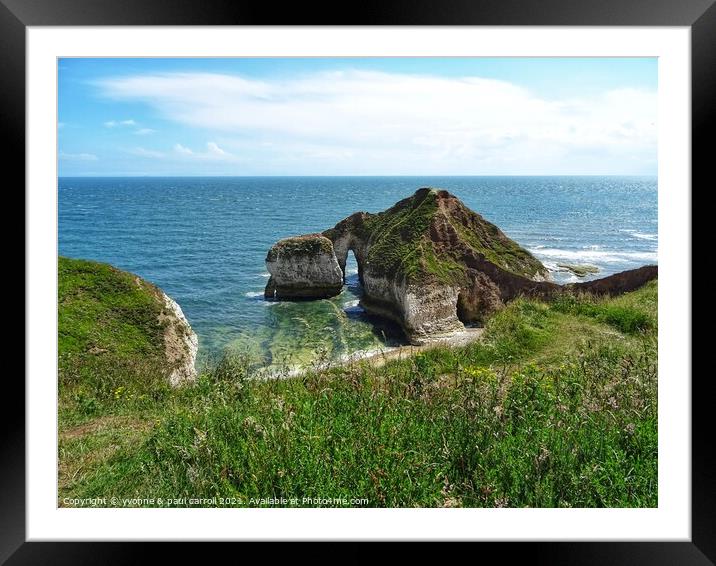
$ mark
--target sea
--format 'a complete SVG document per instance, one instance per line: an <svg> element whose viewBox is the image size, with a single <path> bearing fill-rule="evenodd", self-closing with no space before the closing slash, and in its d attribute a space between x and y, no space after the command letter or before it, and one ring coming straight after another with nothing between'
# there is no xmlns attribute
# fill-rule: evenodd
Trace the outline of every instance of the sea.
<svg viewBox="0 0 716 566"><path fill-rule="evenodd" d="M178 302L199 338L199 363L212 363L227 353L240 353L261 365L295 367L393 347L404 341L397 327L368 316L358 305L361 292L355 260L349 253L346 287L339 296L326 300L298 302L264 301L263 290L269 276L264 262L268 250L279 238L324 230L356 211L380 212L423 187L445 188L540 259L552 272L553 280L561 283L596 278L657 262L657 178L651 177L581 176L501 176L485 177L187 177L59 178L58 183L58 250L60 255L106 262L152 281ZM581 279L557 267L559 263L593 265L599 272Z"/></svg>

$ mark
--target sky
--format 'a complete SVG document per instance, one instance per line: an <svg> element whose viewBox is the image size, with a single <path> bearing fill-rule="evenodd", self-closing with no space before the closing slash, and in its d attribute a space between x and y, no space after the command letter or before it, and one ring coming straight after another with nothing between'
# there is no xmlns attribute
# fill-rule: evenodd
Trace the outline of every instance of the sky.
<svg viewBox="0 0 716 566"><path fill-rule="evenodd" d="M58 60L58 170L60 176L438 175L657 175L657 58L380 58L228 58L206 59L166 58L63 58Z"/></svg>

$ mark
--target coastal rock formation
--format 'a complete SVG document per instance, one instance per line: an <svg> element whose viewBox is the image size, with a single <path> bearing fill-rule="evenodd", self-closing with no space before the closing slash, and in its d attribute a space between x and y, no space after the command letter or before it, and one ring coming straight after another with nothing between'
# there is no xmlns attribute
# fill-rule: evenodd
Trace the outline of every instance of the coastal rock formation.
<svg viewBox="0 0 716 566"><path fill-rule="evenodd" d="M564 286L565 288L573 291L589 293L595 295L605 295L610 296L617 295L632 291L642 286L650 281L658 278L658 266L654 265L649 265L638 268L614 274L610 276L590 281L570 284Z"/></svg>
<svg viewBox="0 0 716 566"><path fill-rule="evenodd" d="M186 382L195 380L197 375L195 366L198 349L198 337L191 327L179 305L165 293L161 292L165 307L159 316L159 320L164 328L164 353L169 369L169 384L176 386Z"/></svg>
<svg viewBox="0 0 716 566"><path fill-rule="evenodd" d="M343 272L337 260L331 240L320 234L310 234L279 240L269 251L266 258L266 264L270 277L263 296L268 299L312 299L332 297L340 293L343 283Z"/></svg>
<svg viewBox="0 0 716 566"><path fill-rule="evenodd" d="M556 271L565 272L570 273L578 277L582 278L588 275L597 273L599 272L599 268L595 266L587 264L579 264L557 263L556 266L557 267Z"/></svg>
<svg viewBox="0 0 716 566"><path fill-rule="evenodd" d="M385 317L399 323L409 340L417 344L463 329L465 323L481 323L493 312L518 295L548 297L565 288L550 281L548 269L526 250L505 235L499 228L468 208L458 199L445 190L423 188L385 211L374 214L358 211L322 233L282 240L272 247L267 258L267 267L272 276L266 288L266 298L311 298L333 296L339 292L343 281L348 252L354 253L363 290L361 304L367 312ZM630 275L620 274L603 280L572 284L573 289L598 292L622 292L632 285L639 285L656 276L655 268Z"/></svg>
<svg viewBox="0 0 716 566"><path fill-rule="evenodd" d="M155 377L167 380L173 387L194 380L197 375L195 365L198 347L198 338L178 304L156 286L137 276L104 263L58 257L58 346L60 377L70 379L75 375L92 374L100 381L124 383L130 375L139 380L147 380Z"/></svg>

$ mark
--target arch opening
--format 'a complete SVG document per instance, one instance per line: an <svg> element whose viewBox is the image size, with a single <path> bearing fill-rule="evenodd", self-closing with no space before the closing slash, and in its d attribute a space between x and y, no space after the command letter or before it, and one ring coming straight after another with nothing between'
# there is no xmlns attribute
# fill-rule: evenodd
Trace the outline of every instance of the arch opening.
<svg viewBox="0 0 716 566"><path fill-rule="evenodd" d="M460 291L456 303L456 315L459 321L464 324L468 324L469 315L466 308L464 291Z"/></svg>
<svg viewBox="0 0 716 566"><path fill-rule="evenodd" d="M362 274L362 269L353 249L348 249L344 269L344 284L355 294L359 296L363 295Z"/></svg>
<svg viewBox="0 0 716 566"><path fill-rule="evenodd" d="M484 313L481 312L479 299L472 294L469 290L463 289L458 294L456 305L456 315L459 321L467 328L474 327L480 327L484 325Z"/></svg>

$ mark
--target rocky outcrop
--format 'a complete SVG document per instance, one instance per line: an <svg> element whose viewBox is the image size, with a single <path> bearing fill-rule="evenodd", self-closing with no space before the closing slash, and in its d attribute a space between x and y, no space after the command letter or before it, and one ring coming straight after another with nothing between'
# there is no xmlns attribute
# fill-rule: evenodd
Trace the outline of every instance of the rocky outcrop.
<svg viewBox="0 0 716 566"><path fill-rule="evenodd" d="M556 266L557 267L556 271L570 273L578 277L582 278L588 275L597 273L600 271L598 267L592 265L586 264L579 264L557 263Z"/></svg>
<svg viewBox="0 0 716 566"><path fill-rule="evenodd" d="M644 285L648 282L658 278L658 266L654 265L649 265L611 275L603 278L590 281L571 284L565 286L566 288L579 292L583 292L598 295L617 295L632 291Z"/></svg>
<svg viewBox="0 0 716 566"><path fill-rule="evenodd" d="M465 323L479 323L510 300L520 295L548 298L566 288L549 281L549 272L535 257L504 234L499 228L468 208L448 191L424 188L384 212L373 214L362 212L355 213L319 235L315 234L280 241L269 250L267 265L271 278L266 289L267 298L311 298L332 296L340 292L348 254L351 250L356 257L363 293L361 304L368 312L391 319L400 324L411 342L417 344L463 329ZM656 277L656 266L641 271L627 272L601 280L575 284L569 288L599 293L623 292Z"/></svg>
<svg viewBox="0 0 716 566"><path fill-rule="evenodd" d="M198 349L198 337L191 327L182 310L178 304L166 294L162 292L165 307L160 314L159 319L164 328L164 353L169 369L168 379L171 385L176 386L196 379L197 374L195 366Z"/></svg>
<svg viewBox="0 0 716 566"><path fill-rule="evenodd" d="M266 264L270 277L265 289L264 296L268 299L312 299L332 297L340 293L343 283L343 271L336 258L332 241L319 233L282 239L269 250L266 259Z"/></svg>

